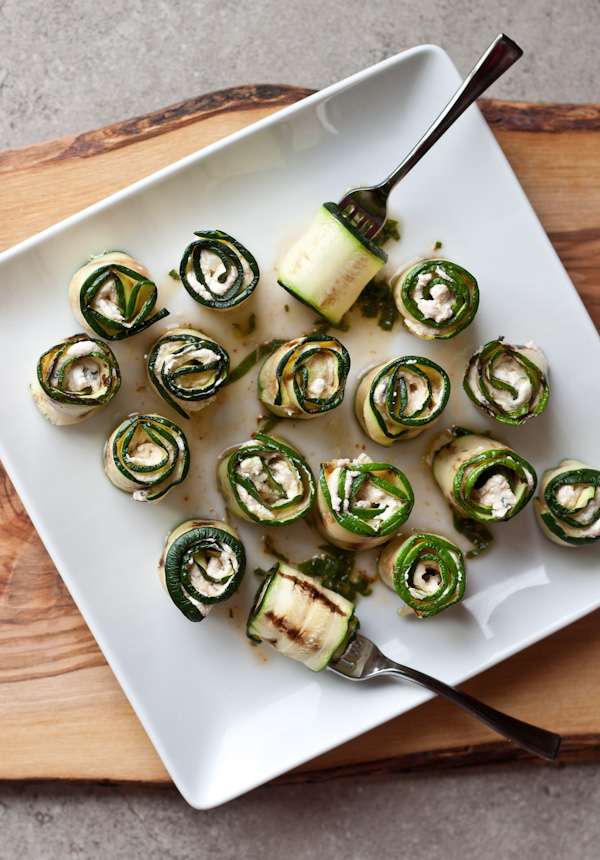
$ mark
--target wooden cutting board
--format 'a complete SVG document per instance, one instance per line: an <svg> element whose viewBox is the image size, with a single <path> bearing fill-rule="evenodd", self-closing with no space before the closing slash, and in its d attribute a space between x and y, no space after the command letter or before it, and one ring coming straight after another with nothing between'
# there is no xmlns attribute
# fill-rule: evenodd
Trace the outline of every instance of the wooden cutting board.
<svg viewBox="0 0 600 860"><path fill-rule="evenodd" d="M43 547L5 472L0 475L0 779L52 778L169 781L168 776ZM206 95L162 111L93 132L0 153L0 251L166 165L308 95L310 91L282 86L247 86ZM600 256L600 105L537 105L484 101L480 105L597 326L600 322L600 284L597 273ZM564 734L562 760L600 759L600 613L596 612L463 685L470 694L512 714ZM322 780L336 775L447 767L531 758L450 704L434 700L283 776L278 781Z"/></svg>

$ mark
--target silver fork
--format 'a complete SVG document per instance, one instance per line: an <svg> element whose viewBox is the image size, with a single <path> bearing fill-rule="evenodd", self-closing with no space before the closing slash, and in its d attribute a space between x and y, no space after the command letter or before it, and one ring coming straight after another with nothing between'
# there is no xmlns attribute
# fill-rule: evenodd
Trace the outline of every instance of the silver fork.
<svg viewBox="0 0 600 860"><path fill-rule="evenodd" d="M360 681L383 675L391 675L411 681L422 686L455 704L518 746L544 759L554 760L559 752L562 739L559 735L519 720L492 708L461 691L417 670L396 663L382 654L374 643L359 633L340 658L329 663L327 668L336 673L352 680Z"/></svg>
<svg viewBox="0 0 600 860"><path fill-rule="evenodd" d="M338 204L341 211L363 235L371 239L382 229L387 216L387 198L392 189L401 180L465 110L522 55L523 51L506 35L500 34L490 45L446 107L419 141L394 172L383 183L369 187L361 187L350 190Z"/></svg>

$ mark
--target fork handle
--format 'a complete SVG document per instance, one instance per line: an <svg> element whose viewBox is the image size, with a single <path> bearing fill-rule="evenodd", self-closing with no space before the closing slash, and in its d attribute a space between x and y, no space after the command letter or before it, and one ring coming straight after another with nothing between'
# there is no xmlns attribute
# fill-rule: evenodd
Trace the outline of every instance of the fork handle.
<svg viewBox="0 0 600 860"><path fill-rule="evenodd" d="M555 760L561 746L561 739L559 735L514 718L483 703L458 689L448 685L441 681L411 668L399 665L390 660L388 665L380 670L380 674L391 674L417 683L453 703L520 747L547 760Z"/></svg>
<svg viewBox="0 0 600 860"><path fill-rule="evenodd" d="M522 56L523 51L516 43L504 34L499 34L482 56L449 103L427 131L395 171L379 186L383 195L387 196L392 189L412 168L469 106L517 60Z"/></svg>

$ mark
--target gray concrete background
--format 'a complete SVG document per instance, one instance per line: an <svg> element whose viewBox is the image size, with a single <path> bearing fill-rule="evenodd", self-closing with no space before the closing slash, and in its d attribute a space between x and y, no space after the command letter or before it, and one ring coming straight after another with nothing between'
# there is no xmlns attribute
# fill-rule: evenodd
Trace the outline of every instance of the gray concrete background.
<svg viewBox="0 0 600 860"><path fill-rule="evenodd" d="M504 31L524 47L525 56L489 94L512 100L577 102L600 101L598 58L600 7L598 0L498 0L492 5L483 0L397 0L219 0L129 0L0 0L0 148L9 148L87 130L152 111L212 90L247 83L285 83L319 89L413 45L435 43L447 50L463 75L497 32ZM562 767L545 764L331 781L320 785L265 786L216 810L201 813L189 808L173 788L49 783L0 783L0 860L138 858L169 860L284 857L288 860L355 858L430 860L517 860L590 860L597 857L600 837L600 768L593 764Z"/></svg>

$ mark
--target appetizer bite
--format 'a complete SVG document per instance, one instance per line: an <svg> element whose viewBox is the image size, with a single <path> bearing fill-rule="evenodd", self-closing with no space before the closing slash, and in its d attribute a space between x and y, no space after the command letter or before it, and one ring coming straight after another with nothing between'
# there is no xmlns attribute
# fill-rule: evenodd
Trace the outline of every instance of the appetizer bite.
<svg viewBox="0 0 600 860"><path fill-rule="evenodd" d="M344 314L354 303L363 289L387 261L387 254L374 243L359 232L342 214L338 206L333 203L324 203L309 229L292 247L281 264L278 275L278 283L296 298L333 322L339 322Z"/></svg>
<svg viewBox="0 0 600 860"><path fill-rule="evenodd" d="M465 566L461 550L445 538L435 533L416 533L408 537L399 536L386 545L378 559L378 574L381 580L403 600L407 608L400 610L399 615L411 611L421 619L438 614L461 599L465 588Z"/></svg>
<svg viewBox="0 0 600 860"><path fill-rule="evenodd" d="M225 311L239 306L250 297L259 280L259 269L255 258L240 242L221 230L195 232L198 238L187 246L181 261L179 272L183 285L191 297L197 302L206 307L214 310Z"/></svg>
<svg viewBox="0 0 600 860"><path fill-rule="evenodd" d="M65 425L77 423L96 413L112 400L119 389L121 382L120 370L116 358L108 345L85 334L77 334L67 338L51 348L41 356L38 362L35 375L30 384L30 389L38 409L55 425Z"/></svg>
<svg viewBox="0 0 600 860"><path fill-rule="evenodd" d="M374 441L384 446L390 446L399 439L411 439L438 420L447 404L450 392L450 381L445 371L437 364L426 358L414 356L405 356L380 364L363 375L358 386L355 401L355 413L365 433Z"/></svg>
<svg viewBox="0 0 600 860"><path fill-rule="evenodd" d="M556 468L545 471L541 479L538 498L534 499L534 507L538 523L546 536L559 545L570 547L588 545L600 540L600 471L577 460L563 459Z"/></svg>
<svg viewBox="0 0 600 860"><path fill-rule="evenodd" d="M333 336L311 334L288 342L280 346L264 361L258 376L258 392L260 401L273 413L281 417L299 419L309 419L329 411L340 405L344 397L346 382L350 367L350 357L345 347Z"/></svg>
<svg viewBox="0 0 600 860"><path fill-rule="evenodd" d="M186 478L189 468L190 454L187 440L182 430L168 419L155 414L137 414L129 417L118 426L110 436L105 449L104 468L108 477L116 487L131 494L135 501L148 502L157 502Z"/></svg>
<svg viewBox="0 0 600 860"><path fill-rule="evenodd" d="M199 331L189 328L175 328L162 335L149 352L147 360L147 372L151 385L164 401L185 418L189 418L191 413L202 409L212 401L226 380L229 370L229 356L225 349L216 342Z"/></svg>
<svg viewBox="0 0 600 860"><path fill-rule="evenodd" d="M302 663L313 671L322 671L331 660L342 654L355 635L359 623L354 615L354 604L337 593L318 584L312 577L304 575L288 564L277 562L267 575L259 588L247 622L247 635L254 643L266 642L279 652Z"/></svg>
<svg viewBox="0 0 600 860"><path fill-rule="evenodd" d="M189 621L202 622L213 606L227 600L238 588L245 572L246 558L243 546L234 530L224 522L209 520L195 519L184 522L170 533L158 565L158 573L163 586L173 602Z"/></svg>
<svg viewBox="0 0 600 860"><path fill-rule="evenodd" d="M428 259L403 269L393 276L391 283L397 308L403 317L405 326L414 334L424 339L448 339L454 337L462 331L472 322L479 304L479 291L476 279L467 270L452 262L441 259Z"/></svg>
<svg viewBox="0 0 600 860"><path fill-rule="evenodd" d="M450 506L461 517L466 517L481 522L491 523L506 521L516 515L530 500L537 484L537 476L532 466L506 445L488 436L468 432L452 439L438 448L433 458L433 475Z"/></svg>
<svg viewBox="0 0 600 860"><path fill-rule="evenodd" d="M234 514L249 521L265 525L281 526L289 524L305 516L312 508L315 496L315 483L313 475L307 462L298 452L282 439L258 433L255 438L227 452L220 461L217 472L218 485L226 503Z"/></svg>
<svg viewBox="0 0 600 860"><path fill-rule="evenodd" d="M366 454L362 453L355 459L339 459L322 464L317 489L317 502L315 508L315 524L320 534L333 545L345 550L360 550L369 549L386 542L408 519L414 503L414 495L410 484L405 475L396 467L385 463L374 463Z"/></svg>
<svg viewBox="0 0 600 860"><path fill-rule="evenodd" d="M548 374L548 363L542 351L532 341L522 346L507 344L501 337L482 346L474 353L466 367L463 380L463 388L473 403L484 412L502 423L518 425L541 413L546 407L549 393Z"/></svg>
<svg viewBox="0 0 600 860"><path fill-rule="evenodd" d="M141 332L170 313L164 308L153 314L158 298L157 289L144 265L123 252L113 251L93 257L91 261L78 270L73 277L69 289L69 301L73 313L83 327L108 340L121 340Z"/></svg>

